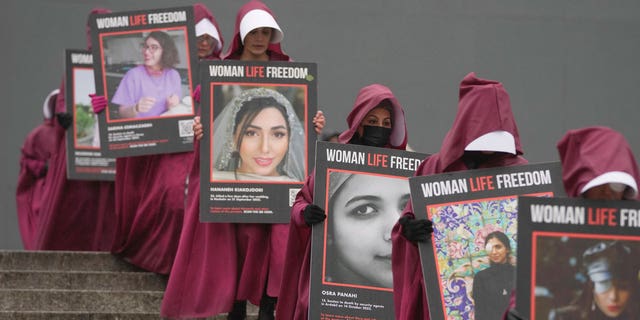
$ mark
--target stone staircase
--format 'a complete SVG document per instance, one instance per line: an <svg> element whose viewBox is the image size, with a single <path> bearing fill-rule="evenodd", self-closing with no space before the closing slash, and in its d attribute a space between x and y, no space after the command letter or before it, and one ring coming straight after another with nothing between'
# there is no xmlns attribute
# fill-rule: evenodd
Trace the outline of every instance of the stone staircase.
<svg viewBox="0 0 640 320"><path fill-rule="evenodd" d="M106 252L33 251L0 251L0 319L37 320L61 319L104 320L108 319L131 320L160 319L159 312L167 277L142 270ZM257 308L249 305L247 319L257 319ZM208 319L226 319L226 315L219 315Z"/></svg>

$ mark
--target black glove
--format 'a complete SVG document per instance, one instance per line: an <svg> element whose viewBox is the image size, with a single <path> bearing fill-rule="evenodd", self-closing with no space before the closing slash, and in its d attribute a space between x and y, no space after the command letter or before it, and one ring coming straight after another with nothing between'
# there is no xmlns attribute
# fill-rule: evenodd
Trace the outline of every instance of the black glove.
<svg viewBox="0 0 640 320"><path fill-rule="evenodd" d="M303 217L306 224L310 226L321 222L325 220L326 219L326 215L324 210L318 206L314 204L310 204L305 207L305 208L303 212Z"/></svg>
<svg viewBox="0 0 640 320"><path fill-rule="evenodd" d="M65 130L69 128L73 121L73 116L69 113L63 112L61 112L56 114L56 119L57 117L58 122Z"/></svg>
<svg viewBox="0 0 640 320"><path fill-rule="evenodd" d="M511 309L507 312L507 316L506 319L509 320L525 320L525 318L520 315L517 311L516 309Z"/></svg>
<svg viewBox="0 0 640 320"><path fill-rule="evenodd" d="M432 221L425 219L414 219L409 216L405 216L401 218L400 217L399 222L402 226L402 233L405 238L414 243L419 242L427 242L433 232L433 225Z"/></svg>

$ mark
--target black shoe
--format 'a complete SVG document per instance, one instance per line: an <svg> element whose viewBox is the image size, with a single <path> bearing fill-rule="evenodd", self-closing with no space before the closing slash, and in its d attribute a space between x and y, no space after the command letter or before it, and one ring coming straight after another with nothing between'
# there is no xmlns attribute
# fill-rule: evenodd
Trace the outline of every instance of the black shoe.
<svg viewBox="0 0 640 320"><path fill-rule="evenodd" d="M246 300L242 301L235 301L232 308L231 312L229 312L227 316L227 320L245 320L246 318L246 304L247 304Z"/></svg>
<svg viewBox="0 0 640 320"><path fill-rule="evenodd" d="M261 299L258 316L258 320L273 320L275 319L274 315L277 299L276 297L272 297L265 295Z"/></svg>

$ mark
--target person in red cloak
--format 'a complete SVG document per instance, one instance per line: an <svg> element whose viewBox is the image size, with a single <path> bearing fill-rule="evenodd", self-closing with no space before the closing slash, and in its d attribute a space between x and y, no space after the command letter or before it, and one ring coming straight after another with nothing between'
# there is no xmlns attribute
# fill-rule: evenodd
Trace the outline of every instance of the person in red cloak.
<svg viewBox="0 0 640 320"><path fill-rule="evenodd" d="M243 5L239 10L236 17L234 35L231 45L223 59L226 60L261 61L292 61L290 57L282 50L281 45L284 35L275 18L273 13L263 2L256 0L251 0Z"/></svg>
<svg viewBox="0 0 640 320"><path fill-rule="evenodd" d="M596 126L568 131L557 145L562 165L563 177L563 182L567 195L571 197L582 197L590 199L609 200L637 200L638 194L638 182L640 178L636 160L624 136L611 128L600 126Z"/></svg>
<svg viewBox="0 0 640 320"><path fill-rule="evenodd" d="M207 317L230 310L233 302L233 293L229 291L235 281L235 276L227 278L220 277L209 281L209 275L228 274L235 269L235 263L229 259L234 251L229 245L219 245L220 241L230 237L232 230L230 224L211 224L199 222L200 162L200 154L199 139L194 139L194 158L189 164L187 192L183 225L179 240L178 247L161 306L161 316L169 318L198 318ZM195 4L194 8L196 20L196 33L199 37L203 36L215 38L213 34L218 34L218 41L220 49L213 49L213 55L205 54L212 48L207 48L205 41L198 41L199 58L206 60L220 60L224 40L214 16L203 4ZM199 84L194 94L194 99L199 104L200 100L199 93ZM205 232L211 227L216 230L212 232Z"/></svg>
<svg viewBox="0 0 640 320"><path fill-rule="evenodd" d="M65 133L73 118L66 112L64 80L58 93L55 108L57 120L54 125L53 136L55 146L51 158L45 181L45 186L37 230L37 234L33 249L39 250L108 251L112 242L114 230L113 212L114 208L114 183L109 181L93 181L67 180L66 155L66 144ZM91 37L89 25L87 23L87 48L91 50ZM108 9L93 9L90 14L110 13Z"/></svg>
<svg viewBox="0 0 640 320"><path fill-rule="evenodd" d="M198 56L200 60L220 60L222 50L224 43L222 35L220 33L218 23L208 8L203 3L197 3L193 5L194 9L194 14L197 42Z"/></svg>
<svg viewBox="0 0 640 320"><path fill-rule="evenodd" d="M289 232L284 271L287 276L283 279L276 314L277 319L297 320L308 319L311 245L311 225L324 221L326 217L323 209L313 203L314 191L315 171L306 180L304 185L297 195L291 211L291 221L289 225ZM405 150L407 143L407 133L404 110L389 88L379 84L372 84L361 89L357 97L353 108L347 118L348 129L339 136L338 143L369 145L394 149Z"/></svg>
<svg viewBox="0 0 640 320"><path fill-rule="evenodd" d="M59 93L59 89L55 89L45 98L43 108L44 122L32 130L27 136L21 149L20 169L17 186L16 195L17 212L19 227L24 249L27 250L33 250L35 246L35 239L37 235L38 220L43 194L45 187L45 179L50 160L56 146L55 142L55 125L53 116L55 111L56 100Z"/></svg>
<svg viewBox="0 0 640 320"><path fill-rule="evenodd" d="M272 318L282 273L278 265L277 255L270 255L270 225L254 224L239 225L228 223L199 223L200 178L199 149L197 145L202 136L202 126L199 117L195 117L194 132L196 143L196 155L189 174L189 184L185 218L178 251L162 304L161 316L178 318L207 317L229 311L228 319L244 319L246 315L246 300L260 306L260 319ZM290 57L282 51L279 42L282 38L283 34L270 9L260 1L250 1L240 8L237 16L233 42L227 54L226 59L258 61L290 61ZM285 239L276 232L273 237L277 247L284 247ZM315 117L316 130L321 130L324 123L324 117ZM252 45L250 55L244 55L244 45ZM254 41L244 42L249 38L259 38L257 46ZM269 280L270 287L265 290L265 284ZM263 32L272 34L264 38Z"/></svg>
<svg viewBox="0 0 640 320"><path fill-rule="evenodd" d="M259 319L273 319L283 273L285 249L287 244L288 232L288 224L237 224L236 229L237 253L239 262L236 301L229 315L229 319L242 319L246 311L246 300L260 303ZM293 61L282 49L281 44L284 35L276 21L274 14L263 2L256 0L251 0L241 7L237 15L233 41L224 59L229 60L254 61ZM324 116L319 112L314 119L317 132L322 129Z"/></svg>
<svg viewBox="0 0 640 320"><path fill-rule="evenodd" d="M287 241L286 224L247 224L236 224L236 238L238 269L238 278L235 302L232 310L229 315L229 319L243 319L246 312L246 299L260 306L259 319L267 319L272 318L280 288L284 250ZM248 2L239 9L236 17L234 35L231 45L224 59L229 60L256 61L291 61L290 57L283 52L280 44L284 35L276 20L274 15L268 7L260 1L253 0Z"/></svg>
<svg viewBox="0 0 640 320"><path fill-rule="evenodd" d="M568 197L579 197L597 200L638 200L638 183L640 183L640 174L635 157L627 141L622 134L610 128L602 126L593 126L568 131L558 142L557 146L562 166L562 175L564 187ZM524 319L515 308L516 297L512 293L508 312L504 314L503 319ZM597 316L592 314L589 318L594 318Z"/></svg>
<svg viewBox="0 0 640 320"><path fill-rule="evenodd" d="M439 152L425 159L418 168L416 176L475 169L528 164L522 156L523 153L517 128L511 108L510 99L502 84L496 81L478 78L473 72L465 76L460 85L458 111L452 127L446 135ZM429 241L433 229L431 221L415 217L411 203L409 203L392 232L392 264L394 288L394 302L396 319L430 319L418 248L415 243Z"/></svg>
<svg viewBox="0 0 640 320"><path fill-rule="evenodd" d="M150 155L121 158L116 159L116 210L117 230L111 252L144 269L161 274L169 274L175 258L182 229L189 169L194 160L194 151L178 153ZM219 57L223 43L214 18L204 5L198 4L193 6L196 19L196 34L198 38L198 58L203 59L214 59Z"/></svg>

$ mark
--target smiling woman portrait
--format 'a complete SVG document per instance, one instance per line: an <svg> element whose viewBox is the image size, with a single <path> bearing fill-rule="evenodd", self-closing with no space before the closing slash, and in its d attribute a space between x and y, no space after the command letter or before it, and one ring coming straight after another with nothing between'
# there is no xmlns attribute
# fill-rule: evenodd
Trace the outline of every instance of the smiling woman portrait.
<svg viewBox="0 0 640 320"><path fill-rule="evenodd" d="M212 180L304 181L304 166L305 134L301 123L288 99L277 91L267 88L252 88L244 91L238 96L231 100L214 122L212 157Z"/></svg>
<svg viewBox="0 0 640 320"><path fill-rule="evenodd" d="M183 95L182 91L180 74L173 68L179 61L178 51L174 42L170 35L162 31L151 31L144 39L140 47L143 63L127 71L110 102L119 105L119 116L123 118L139 118L159 116L169 110L178 106Z"/></svg>
<svg viewBox="0 0 640 320"><path fill-rule="evenodd" d="M485 239L485 248L490 264L489 268L482 270L476 274L473 280L473 290L472 295L474 300L475 316L475 320L485 320L500 319L508 305L510 294L515 285L515 268L511 261L512 251L510 241L506 234L500 231L495 231L488 234Z"/></svg>

